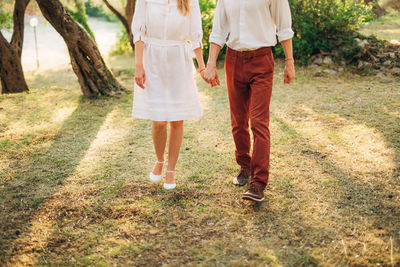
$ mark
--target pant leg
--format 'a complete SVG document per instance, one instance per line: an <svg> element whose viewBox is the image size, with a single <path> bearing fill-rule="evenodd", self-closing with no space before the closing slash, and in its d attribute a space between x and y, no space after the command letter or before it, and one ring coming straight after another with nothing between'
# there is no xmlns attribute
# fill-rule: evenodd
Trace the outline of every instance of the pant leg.
<svg viewBox="0 0 400 267"><path fill-rule="evenodd" d="M228 50L225 61L226 78L227 84L230 107L232 131L233 136L236 148L235 153L237 163L243 168L250 169L251 160L250 153L250 149L249 118L250 87L248 83L245 79L243 68L243 59L236 56Z"/></svg>
<svg viewBox="0 0 400 267"><path fill-rule="evenodd" d="M269 49L268 55L253 58L248 61L246 65L247 72L249 76L251 90L250 99L250 107L249 112L252 132L254 137L253 150L251 164L252 181L260 185L264 189L267 185L269 177L270 147L269 114L269 109L273 83L273 78L274 62L272 53Z"/></svg>

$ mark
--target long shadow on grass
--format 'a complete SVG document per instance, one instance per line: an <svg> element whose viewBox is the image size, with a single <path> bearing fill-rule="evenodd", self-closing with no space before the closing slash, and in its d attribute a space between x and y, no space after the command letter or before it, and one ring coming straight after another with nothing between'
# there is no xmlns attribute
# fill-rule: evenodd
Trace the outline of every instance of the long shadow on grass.
<svg viewBox="0 0 400 267"><path fill-rule="evenodd" d="M354 220L359 220L364 217L377 230L381 230L385 232L384 236L388 239L392 236L395 243L400 244L398 233L400 229L399 223L400 217L400 207L394 198L395 198L396 191L378 180L371 185L362 182L356 176L347 173L328 159L314 146L305 138L292 127L283 120L273 115L275 121L279 124L282 130L291 137L301 141L301 153L305 156L313 160L327 173L331 176L336 178L338 186L334 187L339 189L323 193L329 198L331 207L337 211L344 217ZM397 154L400 151L396 150Z"/></svg>
<svg viewBox="0 0 400 267"><path fill-rule="evenodd" d="M35 152L28 161L25 168L15 174L12 180L4 184L0 188L0 205L2 208L0 212L0 265L7 263L18 251L18 245L14 242L21 236L29 233L32 219L37 211L45 201L51 197L60 187L65 179L74 172L75 169L86 153L97 134L107 115L114 107L115 101L106 99L96 99L88 100L82 98L77 108L63 124L57 135L50 146Z"/></svg>

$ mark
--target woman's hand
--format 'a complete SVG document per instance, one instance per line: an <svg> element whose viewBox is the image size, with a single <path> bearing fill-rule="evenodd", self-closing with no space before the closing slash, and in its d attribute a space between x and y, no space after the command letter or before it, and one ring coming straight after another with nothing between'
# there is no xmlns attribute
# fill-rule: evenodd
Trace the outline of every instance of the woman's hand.
<svg viewBox="0 0 400 267"><path fill-rule="evenodd" d="M136 66L135 75L135 81L137 85L143 89L146 87L144 85L146 81L146 76L145 71L143 65L138 65Z"/></svg>
<svg viewBox="0 0 400 267"><path fill-rule="evenodd" d="M217 72L216 67L216 66L211 65L207 65L206 69L203 71L201 73L202 78L212 87L219 85L220 85L220 83Z"/></svg>

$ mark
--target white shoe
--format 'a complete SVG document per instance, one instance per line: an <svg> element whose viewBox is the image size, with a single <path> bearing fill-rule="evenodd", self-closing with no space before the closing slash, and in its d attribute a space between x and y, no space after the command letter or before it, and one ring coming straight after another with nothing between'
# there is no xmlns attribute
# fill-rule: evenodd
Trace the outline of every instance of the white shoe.
<svg viewBox="0 0 400 267"><path fill-rule="evenodd" d="M176 188L176 184L174 183L175 184L170 184L164 183L164 189L168 190L172 190Z"/></svg>
<svg viewBox="0 0 400 267"><path fill-rule="evenodd" d="M164 189L168 190L172 190L176 188L176 183L172 184L170 184L164 183L163 188L164 186ZM167 171L167 173L175 173L175 171Z"/></svg>
<svg viewBox="0 0 400 267"><path fill-rule="evenodd" d="M160 182L162 178L162 174L158 175L156 175L151 172L150 171L149 177L150 181L154 183L156 183ZM156 164L164 164L164 160L163 162L157 161Z"/></svg>

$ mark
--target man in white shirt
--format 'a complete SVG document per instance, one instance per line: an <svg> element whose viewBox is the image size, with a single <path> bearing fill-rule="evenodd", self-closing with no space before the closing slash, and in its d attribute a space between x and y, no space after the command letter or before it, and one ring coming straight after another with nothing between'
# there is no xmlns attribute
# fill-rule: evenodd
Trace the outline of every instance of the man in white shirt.
<svg viewBox="0 0 400 267"><path fill-rule="evenodd" d="M290 83L295 76L294 63L292 52L292 42L293 32L291 28L291 14L288 0L218 0L212 32L210 36L210 49L207 67L200 75L212 86L219 85L219 81L216 68L217 57L225 42L228 47L225 62L226 77L231 114L232 131L236 148L236 161L241 167L239 174L234 178L233 183L240 186L246 185L250 177L250 188L243 194L243 199L255 201L264 201L263 192L268 183L269 173L270 147L269 114L269 108L273 82L274 61L271 48L277 44L276 35L282 44L286 58L286 64L284 72L284 83ZM252 156L250 156L250 148L249 119L254 139Z"/></svg>

